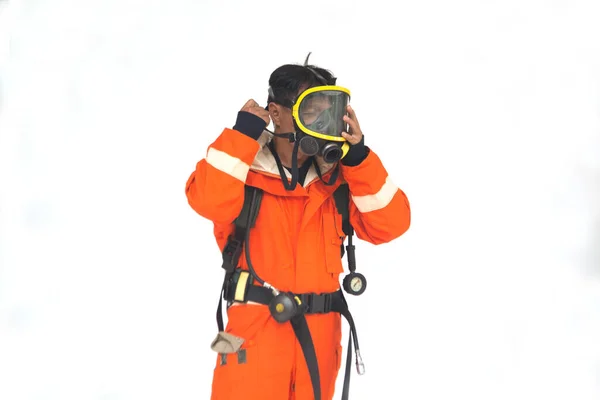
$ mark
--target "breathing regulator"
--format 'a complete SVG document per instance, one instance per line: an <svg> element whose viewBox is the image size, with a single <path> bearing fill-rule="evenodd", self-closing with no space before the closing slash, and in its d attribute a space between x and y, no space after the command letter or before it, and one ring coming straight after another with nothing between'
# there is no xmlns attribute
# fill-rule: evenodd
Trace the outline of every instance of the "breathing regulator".
<svg viewBox="0 0 600 400"><path fill-rule="evenodd" d="M270 313L277 322L284 323L288 321L300 313L302 304L299 298L291 293L281 292L274 288L270 287L275 295L269 305Z"/></svg>

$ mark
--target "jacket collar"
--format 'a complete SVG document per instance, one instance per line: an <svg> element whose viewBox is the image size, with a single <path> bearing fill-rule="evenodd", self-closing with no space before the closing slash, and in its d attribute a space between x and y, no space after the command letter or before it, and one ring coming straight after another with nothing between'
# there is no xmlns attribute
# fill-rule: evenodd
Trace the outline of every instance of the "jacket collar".
<svg viewBox="0 0 600 400"><path fill-rule="evenodd" d="M258 143L260 144L260 148L249 170L275 177L280 180L281 178L276 161L271 152L268 146L273 137L269 132L265 130L258 139ZM321 157L317 157L316 159L322 175L327 180L326 174L331 171L336 164L334 163L326 163ZM319 179L316 171L314 165L311 165L305 179L303 187L305 188ZM290 172L284 168L285 173L287 178L291 180L292 177Z"/></svg>

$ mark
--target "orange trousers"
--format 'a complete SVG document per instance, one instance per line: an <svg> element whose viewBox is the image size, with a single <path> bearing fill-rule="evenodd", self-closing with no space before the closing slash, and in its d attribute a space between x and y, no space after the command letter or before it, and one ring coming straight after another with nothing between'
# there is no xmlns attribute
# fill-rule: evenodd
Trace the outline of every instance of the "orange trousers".
<svg viewBox="0 0 600 400"><path fill-rule="evenodd" d="M227 309L228 321L225 331L246 340L241 347L245 352L245 357L238 361L238 353L229 353L223 361L222 355L218 354L213 376L211 400L314 400L313 390L309 373L303 353L290 322L280 323L272 318L267 306L251 304L238 304ZM322 400L332 400L335 389L335 384L343 356L341 344L341 317L339 313L332 312L325 314L310 314L306 316L314 345L319 367Z"/></svg>

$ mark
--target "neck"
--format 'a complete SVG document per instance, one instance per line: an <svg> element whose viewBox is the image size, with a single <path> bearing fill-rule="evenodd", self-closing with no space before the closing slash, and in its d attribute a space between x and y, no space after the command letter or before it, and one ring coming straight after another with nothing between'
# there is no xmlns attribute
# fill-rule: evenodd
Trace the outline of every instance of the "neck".
<svg viewBox="0 0 600 400"><path fill-rule="evenodd" d="M283 165L288 168L292 168L292 155L294 143L290 143L288 139L286 138L273 137L275 151L276 151ZM303 164L309 157L298 148L298 153L297 158L299 166Z"/></svg>

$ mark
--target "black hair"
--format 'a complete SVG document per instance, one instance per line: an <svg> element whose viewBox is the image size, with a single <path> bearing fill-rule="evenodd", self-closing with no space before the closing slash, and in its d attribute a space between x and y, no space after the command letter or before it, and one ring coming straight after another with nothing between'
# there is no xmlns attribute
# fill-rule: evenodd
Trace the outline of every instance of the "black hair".
<svg viewBox="0 0 600 400"><path fill-rule="evenodd" d="M333 75L331 71L312 65L290 64L286 64L279 67L273 71L269 79L269 94L267 102L274 102L285 106L290 107L295 100L299 93L300 88L308 88L323 85L335 85L337 78Z"/></svg>

